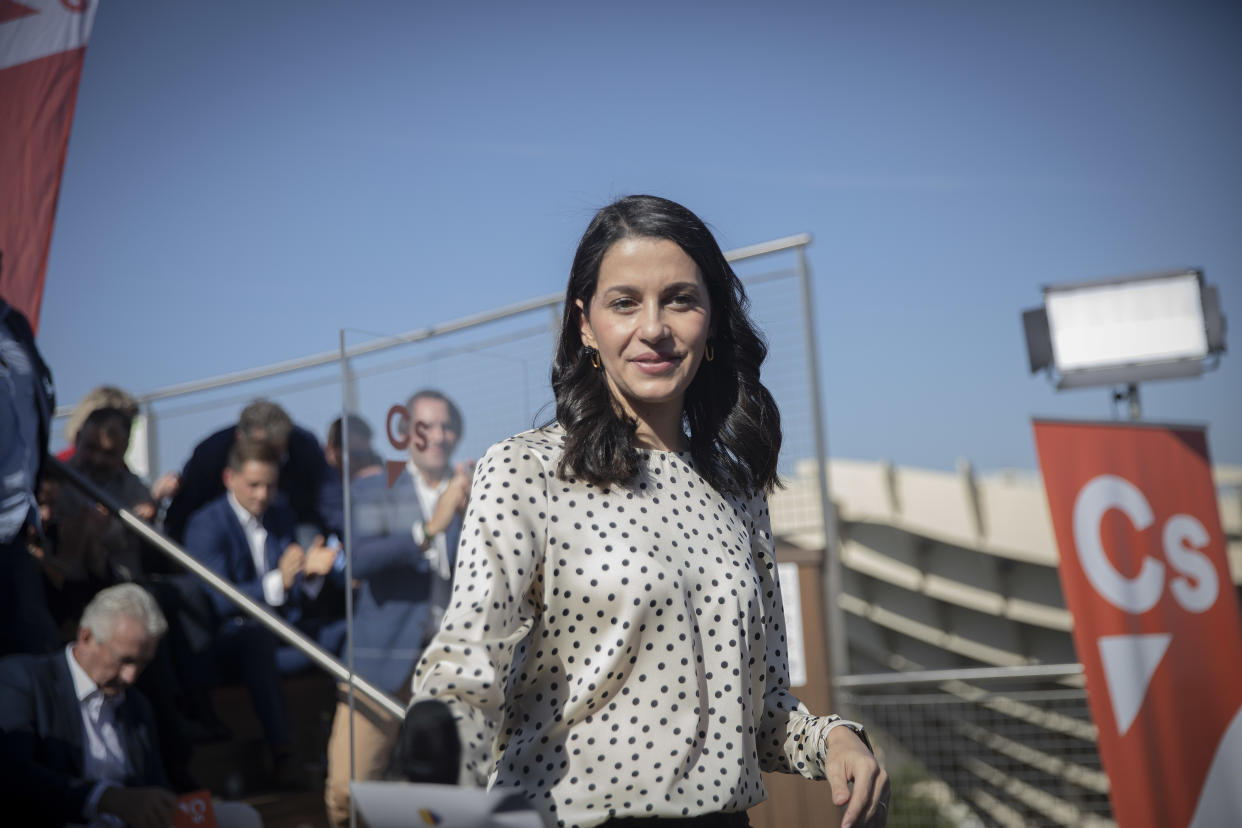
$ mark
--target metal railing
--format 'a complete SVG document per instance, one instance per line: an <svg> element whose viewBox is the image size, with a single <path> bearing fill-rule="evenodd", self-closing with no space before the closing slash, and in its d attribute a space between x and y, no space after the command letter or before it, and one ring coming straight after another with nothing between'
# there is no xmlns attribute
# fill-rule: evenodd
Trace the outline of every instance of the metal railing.
<svg viewBox="0 0 1242 828"><path fill-rule="evenodd" d="M260 603L255 601L204 565L177 544L160 533L71 466L53 457L45 460L66 480L119 518L127 528L228 599L286 643L303 653L316 665L340 681L347 683L400 720L405 716L405 707L391 697L351 671L327 651Z"/></svg>

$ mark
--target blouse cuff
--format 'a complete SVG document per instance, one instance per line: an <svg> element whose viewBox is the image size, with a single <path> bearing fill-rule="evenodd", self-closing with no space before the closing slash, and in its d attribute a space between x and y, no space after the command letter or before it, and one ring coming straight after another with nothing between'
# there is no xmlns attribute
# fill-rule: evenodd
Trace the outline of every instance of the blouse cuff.
<svg viewBox="0 0 1242 828"><path fill-rule="evenodd" d="M827 734L833 722L838 721L841 717L836 715L822 716L814 716L807 713L805 707L800 705L798 710L791 711L788 722L786 740L784 747L792 769L806 778L815 780L824 778L827 747Z"/></svg>

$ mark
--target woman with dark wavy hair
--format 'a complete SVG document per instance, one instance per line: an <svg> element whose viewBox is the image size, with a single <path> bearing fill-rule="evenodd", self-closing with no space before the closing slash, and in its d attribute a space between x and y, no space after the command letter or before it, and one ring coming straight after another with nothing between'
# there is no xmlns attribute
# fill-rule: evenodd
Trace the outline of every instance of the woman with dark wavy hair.
<svg viewBox="0 0 1242 828"><path fill-rule="evenodd" d="M414 697L442 699L458 721L463 772L480 784L520 788L551 826L747 826L746 809L766 798L759 771L785 771L829 780L836 804L848 803L842 826L884 826L890 785L857 723L809 713L789 691L783 615L766 496L774 486L781 438L777 406L759 378L767 348L748 318L746 293L705 224L683 206L655 196L629 196L599 210L574 255L552 375L557 422L499 442L479 462L463 527L450 608L414 674Z"/></svg>

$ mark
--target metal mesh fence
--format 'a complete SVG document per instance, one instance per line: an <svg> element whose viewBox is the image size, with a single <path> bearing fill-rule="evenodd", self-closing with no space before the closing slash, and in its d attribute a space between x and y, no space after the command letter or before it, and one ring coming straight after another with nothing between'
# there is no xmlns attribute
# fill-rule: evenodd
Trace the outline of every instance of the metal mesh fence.
<svg viewBox="0 0 1242 828"><path fill-rule="evenodd" d="M989 681L951 679L933 684L893 684L890 679L876 686L851 681L840 697L844 709L866 724L892 778L893 797L888 825L894 828L931 826L1112 826L1108 778L1102 771L1096 745L1096 730L1090 719L1085 690L1066 682L1037 679Z"/></svg>
<svg viewBox="0 0 1242 828"><path fill-rule="evenodd" d="M816 428L808 380L809 374L807 334L801 322L801 287L798 271L789 269L754 274L744 279L752 305L752 318L764 335L769 348L767 361L763 365L762 380L776 399L781 415L783 439L779 468L780 475L793 476L798 461L815 460L814 436Z"/></svg>
<svg viewBox="0 0 1242 828"><path fill-rule="evenodd" d="M346 390L350 409L370 424L375 432L375 449L388 460L404 460L404 454L387 436L392 406L403 406L415 391L426 388L436 389L454 401L463 413L464 427L456 458L478 458L492 442L552 418L549 366L557 325L555 306L525 312L483 326L400 345L349 359ZM347 347L360 344L361 335L347 331ZM340 411L342 387L337 379L335 406Z"/></svg>
<svg viewBox="0 0 1242 828"><path fill-rule="evenodd" d="M377 448L384 443L385 420L392 406L404 403L416 389L431 387L445 393L461 407L466 423L457 457L477 458L495 441L552 420L556 412L550 382L550 365L562 311L558 303L457 333L392 347L350 360L347 395L352 396L351 409L370 423L378 436ZM784 439L780 471L791 475L796 462L814 457L814 425L808 389L807 340L799 320L799 276L791 269L748 277L753 317L769 342L769 354L762 376L780 406ZM382 342L348 331L347 347ZM392 459L399 459L399 450L385 446Z"/></svg>

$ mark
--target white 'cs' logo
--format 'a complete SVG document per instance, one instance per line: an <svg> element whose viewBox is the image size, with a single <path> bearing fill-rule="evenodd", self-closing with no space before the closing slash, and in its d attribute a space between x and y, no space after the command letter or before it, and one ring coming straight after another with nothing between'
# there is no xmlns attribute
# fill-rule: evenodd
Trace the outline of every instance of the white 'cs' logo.
<svg viewBox="0 0 1242 828"><path fill-rule="evenodd" d="M1138 531L1143 531L1154 522L1152 509L1141 491L1130 482L1118 476L1105 474L1093 478L1079 493L1074 503L1073 526L1076 549L1087 578L1098 593L1115 606L1130 613L1142 613L1154 607L1160 598L1165 580L1165 565L1158 560L1149 557L1144 560L1137 575L1131 579L1116 570L1106 554L1099 534L1102 517L1113 508L1122 511ZM1201 522L1190 515L1176 514L1165 522L1162 534L1164 553L1169 563L1179 574L1171 580L1170 589L1178 603L1187 611L1201 613L1211 607L1218 596L1219 584L1216 570L1208 557L1198 549L1208 544L1209 535Z"/></svg>

